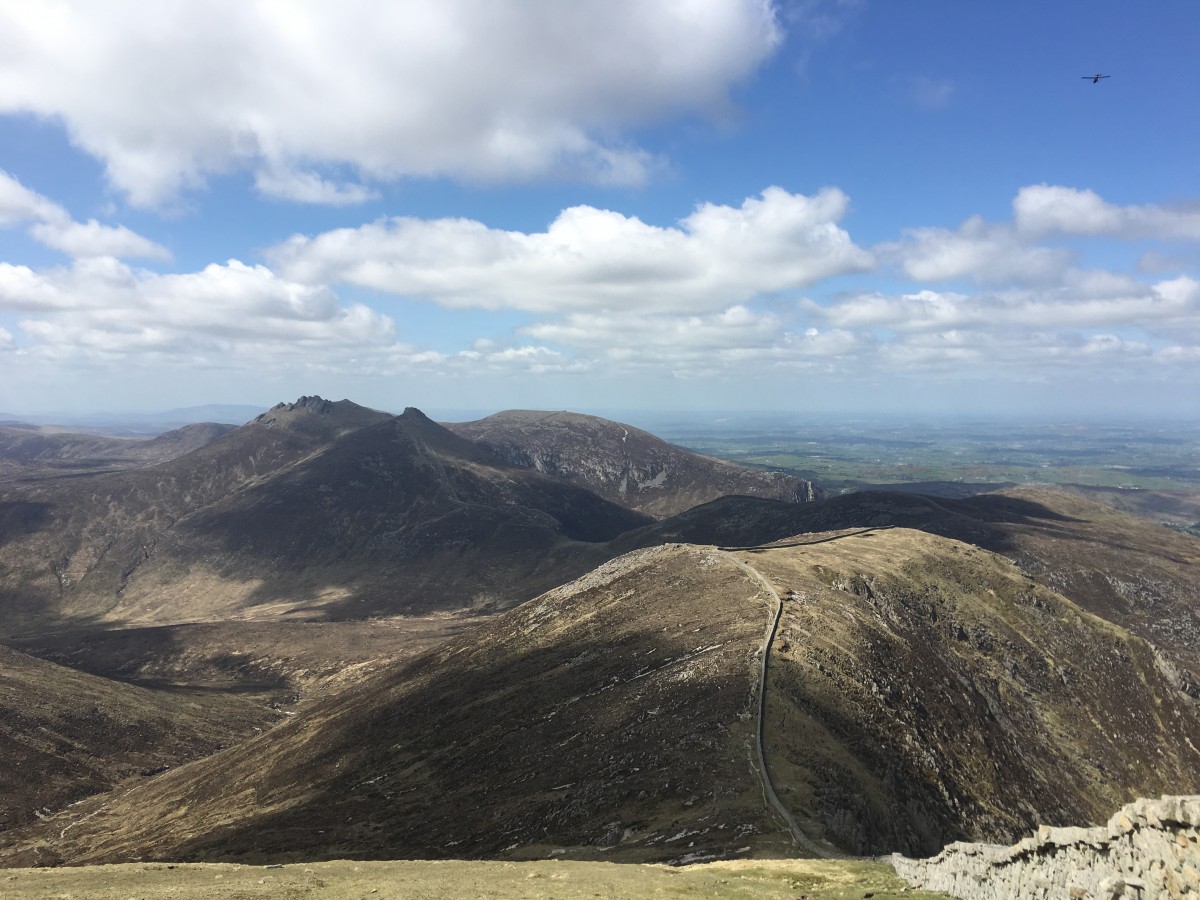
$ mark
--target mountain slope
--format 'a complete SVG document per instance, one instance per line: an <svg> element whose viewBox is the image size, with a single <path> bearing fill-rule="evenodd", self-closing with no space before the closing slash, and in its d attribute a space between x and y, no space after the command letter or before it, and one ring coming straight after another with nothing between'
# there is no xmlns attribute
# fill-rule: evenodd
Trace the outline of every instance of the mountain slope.
<svg viewBox="0 0 1200 900"><path fill-rule="evenodd" d="M88 796L108 789L122 779L177 765L205 755L247 736L258 726L266 726L276 716L260 704L204 692L174 692L154 691L86 674L34 658L0 645L0 776L0 834Z"/></svg>
<svg viewBox="0 0 1200 900"><path fill-rule="evenodd" d="M488 449L456 436L412 409L397 417L311 396L274 409L201 449L162 465L111 475L25 486L0 505L0 521L1 629L29 631L53 623L207 621L234 616L302 615L359 618L373 614L512 605L591 567L605 555L594 546L650 519L545 475L505 464Z"/></svg>
<svg viewBox="0 0 1200 900"><path fill-rule="evenodd" d="M95 801L14 836L6 861L99 862L131 858L275 860L354 857L530 857L563 847L570 857L685 861L716 856L794 853L789 834L767 810L754 764L759 653L779 596L784 610L769 656L764 749L774 785L811 846L833 843L852 852L932 852L952 838L1005 839L1036 823L1096 821L1115 803L1140 795L1200 787L1200 725L1194 705L1168 681L1147 644L1030 580L1004 558L920 531L893 529L822 535L817 543L753 552L673 545L631 553L298 716L262 736L103 802Z"/></svg>
<svg viewBox="0 0 1200 900"><path fill-rule="evenodd" d="M795 477L749 469L682 449L636 428L597 417L572 413L510 410L473 422L446 425L454 433L489 446L511 463L541 471L593 491L611 501L661 519L724 495L741 494L794 502L808 502L816 497L813 484Z"/></svg>
<svg viewBox="0 0 1200 900"><path fill-rule="evenodd" d="M872 526L904 526L947 537L1003 554L1042 584L1060 592L1090 612L1110 620L1151 641L1189 671L1179 673L1196 697L1200 692L1200 544L1196 538L1062 490L1046 487L1009 489L955 500L895 492L865 492L842 495L799 506L744 498L726 498L618 538L613 547L618 551L670 541L709 542L740 547L782 539L797 533Z"/></svg>

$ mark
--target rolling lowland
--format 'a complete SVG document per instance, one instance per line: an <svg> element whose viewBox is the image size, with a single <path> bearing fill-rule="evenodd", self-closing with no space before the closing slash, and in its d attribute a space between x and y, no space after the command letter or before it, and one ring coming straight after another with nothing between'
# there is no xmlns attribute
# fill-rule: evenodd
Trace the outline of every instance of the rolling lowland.
<svg viewBox="0 0 1200 900"><path fill-rule="evenodd" d="M412 409L396 416L307 396L231 430L215 428L163 440L158 451L57 440L56 449L12 440L0 511L0 756L20 761L0 787L0 862L9 867L147 861L291 862L345 859L562 859L686 863L753 857L932 853L956 839L1011 841L1037 824L1093 824L1133 797L1200 788L1198 539L1073 492L1026 485L957 498L869 490L825 498L810 482L700 457L621 424L570 414L505 413L447 429ZM791 821L763 799L769 784Z"/></svg>

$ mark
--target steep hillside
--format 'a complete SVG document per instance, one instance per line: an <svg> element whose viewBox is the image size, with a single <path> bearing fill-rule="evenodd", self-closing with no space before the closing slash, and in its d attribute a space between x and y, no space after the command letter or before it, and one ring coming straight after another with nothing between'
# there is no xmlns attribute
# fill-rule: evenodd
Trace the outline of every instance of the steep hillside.
<svg viewBox="0 0 1200 900"><path fill-rule="evenodd" d="M763 597L732 563L707 564L711 552L688 548L663 548L615 561L571 585L490 621L453 642L200 765L167 773L87 820L84 806L66 838L19 856L30 861L143 858L467 856L544 853L527 845L608 846L624 841L630 827L653 858L711 854L763 840L780 848L747 765L746 741L752 733L752 658L764 632L767 609ZM47 823L57 835L66 820Z"/></svg>
<svg viewBox="0 0 1200 900"><path fill-rule="evenodd" d="M555 849L570 857L673 861L797 852L824 852L831 844L853 852L932 852L953 838L1008 839L1037 822L1095 822L1133 796L1200 787L1200 725L1194 704L1174 688L1146 644L1036 583L1003 558L935 535L895 528L811 536L804 545L738 553L676 544L633 552L296 716L267 734L113 797L87 803L14 835L3 857L9 864L160 859L255 861L355 857L540 857ZM763 744L774 788L795 820L795 837L767 808L756 762L759 655L770 632ZM777 605L783 606L779 629L770 633Z"/></svg>
<svg viewBox="0 0 1200 900"><path fill-rule="evenodd" d="M245 737L273 721L278 715L257 702L200 691L154 691L89 675L30 657L0 644L0 807L0 834L53 813L82 798L108 789L122 779L143 777L205 755Z"/></svg>
<svg viewBox="0 0 1200 900"><path fill-rule="evenodd" d="M623 550L670 541L711 542L729 546L745 546L781 539L797 533L872 526L904 526L952 538L1005 555L1037 581L1060 592L1089 611L1110 620L1151 641L1187 670L1179 675L1196 697L1200 660L1200 540L1067 491L1047 487L1010 489L957 500L894 492L867 492L842 495L801 506L729 497L617 539L613 548Z"/></svg>
<svg viewBox="0 0 1200 900"><path fill-rule="evenodd" d="M297 404L281 405L197 451L158 466L104 476L39 483L11 490L0 508L0 631L28 631L55 624L97 621L131 623L205 621L232 617L293 615L356 618L377 614L512 605L587 569L604 557L594 546L650 520L582 489L499 461L490 450L456 436L413 409L395 417L342 402L303 397Z"/></svg>
<svg viewBox="0 0 1200 900"><path fill-rule="evenodd" d="M725 495L748 495L791 502L813 501L816 491L810 482L782 474L753 470L684 450L638 429L601 418L571 413L514 410L499 413L478 421L445 426L457 434L486 445L513 464L534 469L594 491L609 500L660 519Z"/></svg>
<svg viewBox="0 0 1200 900"><path fill-rule="evenodd" d="M155 626L56 630L7 641L13 649L90 674L164 690L232 694L266 705L290 709L354 684L374 672L425 651L473 623L472 617L439 615L338 622L316 622L277 620L247 620Z"/></svg>

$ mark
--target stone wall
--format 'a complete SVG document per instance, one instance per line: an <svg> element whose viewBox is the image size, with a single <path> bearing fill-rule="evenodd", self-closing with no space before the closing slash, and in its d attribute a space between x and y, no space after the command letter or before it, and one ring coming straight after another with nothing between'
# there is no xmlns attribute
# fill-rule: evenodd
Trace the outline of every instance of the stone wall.
<svg viewBox="0 0 1200 900"><path fill-rule="evenodd" d="M888 859L899 874L916 887L948 893L963 900L996 900L1034 898L1077 900L1132 898L1147 900L1188 897L1200 899L1200 795L1140 799L1122 808L1104 827L1039 828L1038 833L1011 846L961 843L949 844L938 856L927 859L909 859L896 854Z"/></svg>

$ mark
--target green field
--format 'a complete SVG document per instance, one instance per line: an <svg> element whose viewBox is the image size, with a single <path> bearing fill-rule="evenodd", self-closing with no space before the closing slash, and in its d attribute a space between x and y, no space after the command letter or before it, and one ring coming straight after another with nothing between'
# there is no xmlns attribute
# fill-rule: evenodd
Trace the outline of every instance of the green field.
<svg viewBox="0 0 1200 900"><path fill-rule="evenodd" d="M133 864L0 871L0 895L9 900L112 900L173 898L177 900L302 900L307 897L344 900L457 900L461 898L608 898L612 900L723 898L730 900L792 900L799 897L821 900L931 898L943 896L912 890L887 865L868 861L756 860L677 867L557 861L519 863L459 861L326 862L269 868L220 864Z"/></svg>
<svg viewBox="0 0 1200 900"><path fill-rule="evenodd" d="M850 420L745 414L741 416L668 418L648 424L658 435L691 449L753 467L782 471L813 480L829 490L854 489L868 485L922 482L1051 483L1166 491L1200 491L1200 423L1094 423L1074 424L946 421Z"/></svg>

